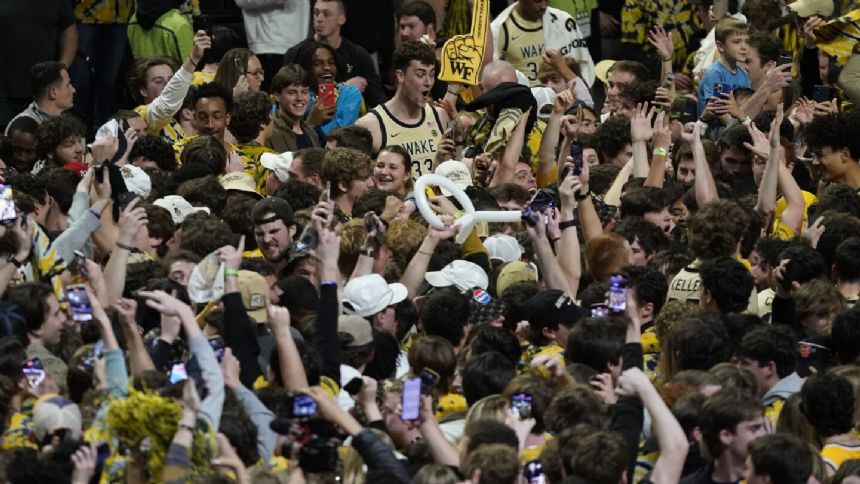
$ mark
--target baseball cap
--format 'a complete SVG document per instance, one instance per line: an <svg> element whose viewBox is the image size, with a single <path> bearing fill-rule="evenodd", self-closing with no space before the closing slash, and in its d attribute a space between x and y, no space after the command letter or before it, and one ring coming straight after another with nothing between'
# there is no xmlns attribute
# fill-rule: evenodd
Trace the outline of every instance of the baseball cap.
<svg viewBox="0 0 860 484"><path fill-rule="evenodd" d="M293 161L293 152L286 152L281 154L271 153L263 153L260 157L260 164L265 168L272 171L281 182L286 182L289 177L289 170Z"/></svg>
<svg viewBox="0 0 860 484"><path fill-rule="evenodd" d="M833 15L834 5L831 0L799 0L787 5L789 9L796 13L798 17L803 18L814 16L827 17Z"/></svg>
<svg viewBox="0 0 860 484"><path fill-rule="evenodd" d="M557 95L553 89L545 87L539 87L537 88L532 88L532 94L535 98L537 103L537 116L541 119L547 120L552 111Z"/></svg>
<svg viewBox="0 0 860 484"><path fill-rule="evenodd" d="M287 201L279 197L268 197L258 201L254 206L252 213L254 224L264 224L273 221L272 217L264 218L269 214L274 214L274 219L282 220L288 226L295 225L294 212Z"/></svg>
<svg viewBox="0 0 860 484"><path fill-rule="evenodd" d="M238 285L244 306L250 318L259 323L266 323L267 319L266 308L269 296L269 286L265 278L258 273L247 270L240 270L238 276Z"/></svg>
<svg viewBox="0 0 860 484"><path fill-rule="evenodd" d="M470 313L469 322L474 328L491 322L497 319L503 312L505 308L505 304L492 296L484 290L478 287L474 287L469 293Z"/></svg>
<svg viewBox="0 0 860 484"><path fill-rule="evenodd" d="M454 160L450 160L442 163L437 167L434 173L445 177L452 181L460 188L464 190L473 184L471 174L467 166L460 161ZM448 197L452 194L449 190L440 187L443 195Z"/></svg>
<svg viewBox="0 0 860 484"><path fill-rule="evenodd" d="M262 198L256 190L256 185L252 176L243 172L234 172L223 175L219 180L223 188L227 191L233 190L252 194L258 198Z"/></svg>
<svg viewBox="0 0 860 484"><path fill-rule="evenodd" d="M561 290L553 289L539 292L527 301L527 310L528 320L532 327L543 327L555 324L562 324L566 326L571 326L580 319L586 316L586 312L574 302L572 298Z"/></svg>
<svg viewBox="0 0 860 484"><path fill-rule="evenodd" d="M598 79L604 83L607 83L609 71L612 67L616 61L614 60L604 59L606 60L602 60L595 65L595 74Z"/></svg>
<svg viewBox="0 0 860 484"><path fill-rule="evenodd" d="M217 255L211 253L197 264L192 271L191 275L188 282L187 290L190 300L195 303L205 303L220 300L224 292L224 264Z"/></svg>
<svg viewBox="0 0 860 484"><path fill-rule="evenodd" d="M448 264L439 271L426 272L425 277L426 281L432 286L437 287L446 287L454 285L462 291L469 290L476 287L486 290L489 282L487 274L481 267L474 263L465 260L457 259Z"/></svg>
<svg viewBox="0 0 860 484"><path fill-rule="evenodd" d="M54 394L44 396L38 400L34 407L33 416L33 430L39 442L43 440L47 434L62 429L68 429L70 439L76 441L80 439L82 431L82 418L79 406L67 398Z"/></svg>
<svg viewBox="0 0 860 484"><path fill-rule="evenodd" d="M124 180L127 190L143 198L147 198L151 191L151 178L140 168L131 164L126 164L120 168L120 172Z"/></svg>
<svg viewBox="0 0 860 484"><path fill-rule="evenodd" d="M522 256L523 250L516 239L510 235L502 234L495 234L484 240L483 244L488 250L490 259L497 259L506 262L511 262L517 260Z"/></svg>
<svg viewBox="0 0 860 484"><path fill-rule="evenodd" d="M343 347L358 347L367 345L373 342L373 337L371 324L365 318L355 315L341 315L338 319L338 338Z"/></svg>
<svg viewBox="0 0 860 484"><path fill-rule="evenodd" d="M391 305L401 302L407 297L408 292L405 286L399 283L388 284L379 274L369 274L351 279L344 288L343 299L344 311L348 314L352 314L364 317L375 315Z"/></svg>
<svg viewBox="0 0 860 484"><path fill-rule="evenodd" d="M498 297L501 297L507 289L514 284L521 282L538 282L538 275L536 269L530 264L523 261L516 260L505 265L499 273L496 283L496 293Z"/></svg>
<svg viewBox="0 0 860 484"><path fill-rule="evenodd" d="M181 224L188 215L197 212L204 212L209 214L211 210L207 207L193 207L184 197L177 195L168 195L153 201L154 205L164 208L170 213L175 224Z"/></svg>

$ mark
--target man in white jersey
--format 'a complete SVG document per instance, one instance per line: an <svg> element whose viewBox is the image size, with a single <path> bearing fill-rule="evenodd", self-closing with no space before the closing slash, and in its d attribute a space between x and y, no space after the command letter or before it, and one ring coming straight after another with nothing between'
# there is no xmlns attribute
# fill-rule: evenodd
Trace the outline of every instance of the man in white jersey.
<svg viewBox="0 0 860 484"><path fill-rule="evenodd" d="M393 57L393 65L397 83L396 91L393 98L373 109L357 121L356 125L367 128L371 132L373 139L373 151L377 152L382 148L389 145L398 145L408 151L412 159L412 176L415 180L423 174L432 173L436 165L447 159L447 147L452 144L446 140L444 145L446 149L439 150L450 119L443 109L434 107L431 102L431 90L435 81L435 56L433 50L427 45L417 41L406 41L395 51Z"/></svg>

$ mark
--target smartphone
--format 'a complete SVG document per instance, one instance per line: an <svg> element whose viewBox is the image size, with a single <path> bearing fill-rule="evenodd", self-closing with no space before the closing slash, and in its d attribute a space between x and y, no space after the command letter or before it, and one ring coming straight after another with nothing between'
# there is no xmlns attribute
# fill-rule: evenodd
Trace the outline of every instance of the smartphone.
<svg viewBox="0 0 860 484"><path fill-rule="evenodd" d="M546 475L542 469L541 463L539 459L528 461L524 467L523 475L529 484L546 484L547 482Z"/></svg>
<svg viewBox="0 0 860 484"><path fill-rule="evenodd" d="M86 259L83 253L79 251L75 251L73 259L69 265L68 270L74 275L78 275L82 276L85 280L89 280L89 274L86 268Z"/></svg>
<svg viewBox="0 0 860 484"><path fill-rule="evenodd" d="M449 120L447 124L446 129L444 133L445 138L450 139L454 139L454 133L456 128L456 124L453 120Z"/></svg>
<svg viewBox="0 0 860 484"><path fill-rule="evenodd" d="M722 94L729 91L724 83L715 83L713 87L713 97L718 99L722 99Z"/></svg>
<svg viewBox="0 0 860 484"><path fill-rule="evenodd" d="M573 174L577 176L581 175L582 171L583 163L583 151L582 146L579 142L575 142L571 144L570 151L570 155L573 160L574 165L573 168ZM563 180L567 175L565 172L562 178Z"/></svg>
<svg viewBox="0 0 860 484"><path fill-rule="evenodd" d="M17 214L16 205L12 195L12 188L8 185L0 185L0 223L7 223L16 220L18 215Z"/></svg>
<svg viewBox="0 0 860 484"><path fill-rule="evenodd" d="M525 420L532 417L532 395L527 393L516 393L511 396L511 408L515 416L516 416L521 420Z"/></svg>
<svg viewBox="0 0 860 484"><path fill-rule="evenodd" d="M778 67L786 64L792 64L793 62L793 58L792 54L786 51L780 51L780 54L777 63Z"/></svg>
<svg viewBox="0 0 860 484"><path fill-rule="evenodd" d="M685 98L685 100L681 114L679 118L680 122L685 125L689 123L697 121L697 104L696 100L689 99Z"/></svg>
<svg viewBox="0 0 860 484"><path fill-rule="evenodd" d="M358 377L352 379L343 386L343 388L348 394L353 395L357 395L361 390L363 386L363 380Z"/></svg>
<svg viewBox="0 0 860 484"><path fill-rule="evenodd" d="M671 89L674 85L675 81L675 74L671 72L670 72L666 74L662 87L663 87L667 89Z"/></svg>
<svg viewBox="0 0 860 484"><path fill-rule="evenodd" d="M435 386L439 379L439 374L435 371L429 368L424 368L418 375L421 381L421 393L427 395L431 394Z"/></svg>
<svg viewBox="0 0 860 484"><path fill-rule="evenodd" d="M625 311L626 309L627 282L626 277L620 274L614 274L610 276L609 291L609 301L608 306L610 311L614 313L620 313Z"/></svg>
<svg viewBox="0 0 860 484"><path fill-rule="evenodd" d="M97 447L97 451L96 468L104 467L103 466L105 462L110 455L111 454L109 445L107 442L103 442Z"/></svg>
<svg viewBox="0 0 860 484"><path fill-rule="evenodd" d="M211 18L207 14L202 14L193 18L193 27L195 32L202 30L211 38L213 38Z"/></svg>
<svg viewBox="0 0 860 484"><path fill-rule="evenodd" d="M188 379L190 377L194 382L201 402L209 394L202 373L202 371L196 356L192 356L185 362L185 367Z"/></svg>
<svg viewBox="0 0 860 484"><path fill-rule="evenodd" d="M317 90L317 98L323 108L330 108L336 104L335 87L335 83L319 83Z"/></svg>
<svg viewBox="0 0 860 484"><path fill-rule="evenodd" d="M325 187L323 191L320 196L320 202L328 203L331 199L331 183L330 181L326 181Z"/></svg>
<svg viewBox="0 0 860 484"><path fill-rule="evenodd" d="M292 405L291 409L293 418L304 419L308 419L315 416L318 411L317 403L313 398L305 394L295 394L292 398Z"/></svg>
<svg viewBox="0 0 860 484"><path fill-rule="evenodd" d="M80 323L88 322L92 320L92 308L88 296L85 285L81 284L70 285L65 288L66 298L71 308L73 321Z"/></svg>
<svg viewBox="0 0 860 484"><path fill-rule="evenodd" d="M551 196L542 190L538 190L531 199L528 204L528 208L533 211L539 212L544 210L552 204L553 200Z"/></svg>
<svg viewBox="0 0 860 484"><path fill-rule="evenodd" d="M217 335L212 337L208 338L208 343L212 348L215 354L216 358L219 363L222 361L226 347L222 337Z"/></svg>
<svg viewBox="0 0 860 484"><path fill-rule="evenodd" d="M815 85L813 92L813 101L820 103L828 102L832 100L832 92L830 87L825 85Z"/></svg>
<svg viewBox="0 0 860 484"><path fill-rule="evenodd" d="M100 339L95 344L92 350L88 355L83 358L82 363L83 367L88 371L92 371L97 360L102 357L103 353L104 341Z"/></svg>
<svg viewBox="0 0 860 484"><path fill-rule="evenodd" d="M405 421L418 420L420 407L421 389L421 377L412 377L406 379L403 384L402 397L402 402L401 419Z"/></svg>
<svg viewBox="0 0 860 484"><path fill-rule="evenodd" d="M169 377L169 382L172 384L178 383L187 379L188 377L187 371L184 362L180 362L173 365L170 372Z"/></svg>
<svg viewBox="0 0 860 484"><path fill-rule="evenodd" d="M23 366L22 370L28 382L29 386L33 389L35 389L41 385L45 380L46 376L46 372L39 358L33 358L26 361Z"/></svg>
<svg viewBox="0 0 860 484"><path fill-rule="evenodd" d="M591 317L596 318L604 318L609 317L610 312L609 310L609 306L605 304L600 303L596 303L591 306Z"/></svg>

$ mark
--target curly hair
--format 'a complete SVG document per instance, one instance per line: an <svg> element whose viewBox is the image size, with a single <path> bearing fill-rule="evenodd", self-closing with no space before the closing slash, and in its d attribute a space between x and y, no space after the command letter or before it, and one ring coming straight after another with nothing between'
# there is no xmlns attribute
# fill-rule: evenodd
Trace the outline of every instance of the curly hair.
<svg viewBox="0 0 860 484"><path fill-rule="evenodd" d="M205 257L215 250L227 245L233 244L234 240L234 235L227 224L213 216L199 216L188 216L182 225L181 249L191 252L202 258Z"/></svg>
<svg viewBox="0 0 860 484"><path fill-rule="evenodd" d="M260 92L247 91L236 96L230 119L229 127L230 131L239 143L247 143L253 141L259 134L263 126L271 122L271 103L267 94Z"/></svg>
<svg viewBox="0 0 860 484"><path fill-rule="evenodd" d="M630 122L626 117L616 116L608 119L599 126L593 137L595 148L602 160L616 157L631 143Z"/></svg>
<svg viewBox="0 0 860 484"><path fill-rule="evenodd" d="M319 200L321 190L314 185L293 179L287 179L289 180L280 186L273 196L286 200L290 206L296 211L306 209L315 206Z"/></svg>
<svg viewBox="0 0 860 484"><path fill-rule="evenodd" d="M805 139L813 153L820 153L821 148L829 148L835 152L844 148L848 150L850 158L856 162L860 157L860 137L855 135L860 129L859 122L852 117L841 114L833 114L825 116L816 117L806 126Z"/></svg>
<svg viewBox="0 0 860 484"><path fill-rule="evenodd" d="M346 191L351 187L354 181L366 179L371 176L372 172L371 161L370 157L360 151L350 148L336 148L325 153L323 161L322 174L324 179L331 182L331 195L333 198L341 195L345 192L339 184L344 183Z"/></svg>
<svg viewBox="0 0 860 484"><path fill-rule="evenodd" d="M828 372L814 374L809 377L801 388L801 410L804 415L814 427L821 439L850 432L853 426L855 396L850 381L842 376Z"/></svg>
<svg viewBox="0 0 860 484"><path fill-rule="evenodd" d="M340 58L335 49L329 45L312 40L300 43L295 54L294 62L300 66L309 73L312 79L312 83L309 87L315 91L318 87L319 80L313 73L313 67L314 57L318 49L324 49L328 50L333 59L336 66L340 66ZM338 69L335 75L335 82L339 82L344 79Z"/></svg>
<svg viewBox="0 0 860 484"><path fill-rule="evenodd" d="M628 282L628 287L635 289L637 303L640 308L648 303L653 303L653 317L660 313L666 299L668 291L668 283L665 277L659 272L653 268L638 266L627 266L621 271L626 275Z"/></svg>
<svg viewBox="0 0 860 484"><path fill-rule="evenodd" d="M196 109L196 105L200 99L209 98L219 98L223 101L227 112L231 112L233 107L233 103L232 86L227 88L215 82L210 82L199 85L193 92L191 100L191 106Z"/></svg>
<svg viewBox="0 0 860 484"><path fill-rule="evenodd" d="M663 231L658 227L640 217L632 216L625 216L616 225L614 231L622 236L631 244L637 242L643 252L648 256L652 256L661 251L668 249L670 245L669 239Z"/></svg>
<svg viewBox="0 0 860 484"><path fill-rule="evenodd" d="M183 166L194 164L199 164L205 166L211 175L219 175L224 172L227 160L227 154L223 144L211 136L202 135L194 138L185 146L180 156L180 161Z"/></svg>
<svg viewBox="0 0 860 484"><path fill-rule="evenodd" d="M62 143L71 138L80 137L84 137L84 127L74 118L67 115L50 117L40 125L37 133L36 154L37 158L43 160L52 159L56 150Z"/></svg>
<svg viewBox="0 0 860 484"><path fill-rule="evenodd" d="M392 61L392 65L395 70L400 70L405 74L412 60L415 60L422 64L431 66L435 65L436 59L433 49L423 42L410 40L402 43L393 53Z"/></svg>
<svg viewBox="0 0 860 484"><path fill-rule="evenodd" d="M647 103L653 102L656 93L656 89L661 86L657 80L647 80L645 81L635 82L622 85L621 91L619 95L620 98L631 100L634 104Z"/></svg>
<svg viewBox="0 0 860 484"><path fill-rule="evenodd" d="M133 163L140 158L153 161L161 171L168 172L172 172L177 168L177 164L172 146L159 136L153 135L146 135L139 138L133 145L128 158Z"/></svg>
<svg viewBox="0 0 860 484"><path fill-rule="evenodd" d="M721 200L715 200L700 208L688 221L688 243L690 248L699 259L708 259L720 256L728 256L734 254L747 226L746 213L735 201Z"/></svg>
<svg viewBox="0 0 860 484"><path fill-rule="evenodd" d="M747 308L750 295L754 287L754 282L748 270L736 259L726 256L722 256L705 260L700 267L702 287L710 294L720 312L740 312Z"/></svg>
<svg viewBox="0 0 860 484"><path fill-rule="evenodd" d="M181 184L177 190L177 194L183 197L194 206L202 206L209 207L213 215L220 215L226 204L227 198L227 193L216 177L211 175L187 181Z"/></svg>

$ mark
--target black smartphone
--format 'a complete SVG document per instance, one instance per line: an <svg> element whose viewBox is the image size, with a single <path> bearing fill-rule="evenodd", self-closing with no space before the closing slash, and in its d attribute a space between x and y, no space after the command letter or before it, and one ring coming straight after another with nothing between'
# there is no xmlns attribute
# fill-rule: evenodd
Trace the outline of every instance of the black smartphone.
<svg viewBox="0 0 860 484"><path fill-rule="evenodd" d="M318 411L317 403L313 398L306 394L298 393L291 396L292 400L290 408L289 409L291 413L291 418L306 420L316 415Z"/></svg>
<svg viewBox="0 0 860 484"><path fill-rule="evenodd" d="M832 91L830 86L822 85L815 85L813 91L813 99L815 102L822 103L831 101L833 99L832 95Z"/></svg>
<svg viewBox="0 0 860 484"><path fill-rule="evenodd" d="M583 152L582 145L578 142L572 142L570 149L570 155L573 161L573 174L577 176L581 175L582 171L583 163ZM566 176L566 172L562 177L563 180Z"/></svg>
<svg viewBox="0 0 860 484"><path fill-rule="evenodd" d="M102 467L107 459L111 453L109 444L103 441L97 448L97 452L96 467L97 469Z"/></svg>
<svg viewBox="0 0 860 484"><path fill-rule="evenodd" d="M192 379L194 382L201 402L209 394L202 373L202 371L196 356L193 356L187 360L185 364L185 368L187 373L187 377Z"/></svg>
<svg viewBox="0 0 860 484"><path fill-rule="evenodd" d="M355 377L345 384L343 388L348 394L353 395L357 395L362 389L363 385L363 381L360 377Z"/></svg>
<svg viewBox="0 0 860 484"><path fill-rule="evenodd" d="M82 284L69 285L65 288L66 298L69 303L72 314L73 321L80 323L84 323L93 320L92 307L86 290L86 286Z"/></svg>
<svg viewBox="0 0 860 484"><path fill-rule="evenodd" d="M693 99L685 98L685 101L683 105L682 111L679 117L680 122L685 125L689 123L697 121L697 102Z"/></svg>
<svg viewBox="0 0 860 484"><path fill-rule="evenodd" d="M421 386L422 383L420 377L412 377L405 380L403 384L402 397L401 419L405 421L410 421L418 419L420 410Z"/></svg>
<svg viewBox="0 0 860 484"><path fill-rule="evenodd" d="M523 474L528 484L546 484L547 482L546 475L542 469L542 465L539 459L535 459L526 463L524 467Z"/></svg>
<svg viewBox="0 0 860 484"><path fill-rule="evenodd" d="M421 394L431 394L435 386L439 379L439 374L435 371L429 368L424 368L418 375L421 381Z"/></svg>
<svg viewBox="0 0 860 484"><path fill-rule="evenodd" d="M511 402L510 402L512 411L517 418L521 420L525 420L532 417L532 395L528 393L516 393L511 396Z"/></svg>
<svg viewBox="0 0 860 484"><path fill-rule="evenodd" d="M194 18L193 27L195 32L202 30L211 38L213 38L211 18L207 14L202 14Z"/></svg>
<svg viewBox="0 0 860 484"><path fill-rule="evenodd" d="M781 66L787 64L792 64L793 62L793 58L792 54L786 51L780 51L780 53L779 58L777 62L778 66Z"/></svg>
<svg viewBox="0 0 860 484"><path fill-rule="evenodd" d="M610 276L609 291L609 300L608 304L609 310L615 313L625 312L626 308L627 282L626 277L620 274L614 274Z"/></svg>
<svg viewBox="0 0 860 484"><path fill-rule="evenodd" d="M218 335L208 338L208 343L212 348L215 354L216 358L219 363L222 361L226 347L222 337Z"/></svg>

